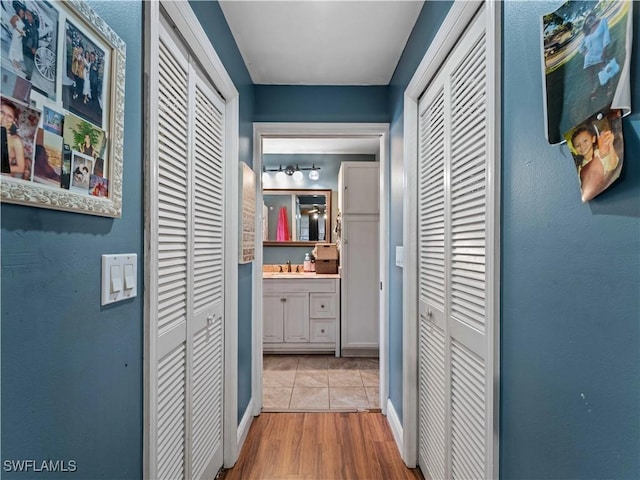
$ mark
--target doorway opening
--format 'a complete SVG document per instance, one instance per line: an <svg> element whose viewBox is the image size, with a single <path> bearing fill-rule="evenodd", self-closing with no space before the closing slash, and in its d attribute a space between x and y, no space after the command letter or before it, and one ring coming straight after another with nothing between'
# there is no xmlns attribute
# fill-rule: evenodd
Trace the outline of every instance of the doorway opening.
<svg viewBox="0 0 640 480"><path fill-rule="evenodd" d="M386 167L388 160L388 124L255 123L254 128L254 170L264 175L257 192L256 211L256 243L253 306L253 380L254 416L263 411L339 411L380 410L385 413L388 394L387 377L388 266L385 253L387 249L388 195ZM313 253L317 239L344 249L340 206L339 169L343 164L376 164L374 188L377 208L375 230L369 230L369 237L375 237L376 253L372 260L376 265L372 302L377 303L373 326L377 331L376 344L363 342L359 348L347 348L352 344L343 344L345 321L341 309L341 281L349 274L340 268L334 278L312 276L312 282L318 282L311 288L308 275L305 281L296 281L295 275L308 267L306 253ZM281 227L280 207L269 202L271 194L287 191L291 218L288 242L269 237ZM325 204L309 198L316 190L330 191ZM283 328L281 318L289 315L296 320L285 321ZM320 216L320 226L313 225L316 216ZM321 265L332 268L331 260Z"/></svg>

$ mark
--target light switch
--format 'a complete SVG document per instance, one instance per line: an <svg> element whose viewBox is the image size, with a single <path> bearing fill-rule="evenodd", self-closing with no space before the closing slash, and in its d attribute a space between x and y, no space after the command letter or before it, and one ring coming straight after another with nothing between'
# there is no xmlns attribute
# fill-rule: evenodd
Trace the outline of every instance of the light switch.
<svg viewBox="0 0 640 480"><path fill-rule="evenodd" d="M403 268L404 266L404 250L403 246L396 246L396 256L395 260L396 266Z"/></svg>
<svg viewBox="0 0 640 480"><path fill-rule="evenodd" d="M113 294L120 292L122 289L122 266L119 264L112 264L110 270L110 293Z"/></svg>
<svg viewBox="0 0 640 480"><path fill-rule="evenodd" d="M133 264L125 263L124 266L124 289L129 290L133 289L135 285L135 279L134 268Z"/></svg>
<svg viewBox="0 0 640 480"><path fill-rule="evenodd" d="M131 298L137 296L137 254L111 254L107 255L102 255L102 274L101 305L105 305Z"/></svg>

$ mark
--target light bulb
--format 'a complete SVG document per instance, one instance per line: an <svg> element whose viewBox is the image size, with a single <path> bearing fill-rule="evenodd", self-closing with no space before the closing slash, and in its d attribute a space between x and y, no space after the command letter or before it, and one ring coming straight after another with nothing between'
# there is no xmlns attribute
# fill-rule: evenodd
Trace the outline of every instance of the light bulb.
<svg viewBox="0 0 640 480"><path fill-rule="evenodd" d="M313 219L317 219L318 217L318 213L314 213L313 215Z"/></svg>
<svg viewBox="0 0 640 480"><path fill-rule="evenodd" d="M319 178L319 172L317 169L313 169L311 170L310 170L308 175L309 179L313 181L317 181Z"/></svg>
<svg viewBox="0 0 640 480"><path fill-rule="evenodd" d="M270 180L270 176L268 172L264 171L263 171L262 175L262 179L263 183L268 183Z"/></svg>
<svg viewBox="0 0 640 480"><path fill-rule="evenodd" d="M293 180L297 182L301 182L303 179L303 174L300 170L296 170L293 174Z"/></svg>
<svg viewBox="0 0 640 480"><path fill-rule="evenodd" d="M286 178L286 175L284 171L278 171L276 174L276 181L280 182L284 182Z"/></svg>

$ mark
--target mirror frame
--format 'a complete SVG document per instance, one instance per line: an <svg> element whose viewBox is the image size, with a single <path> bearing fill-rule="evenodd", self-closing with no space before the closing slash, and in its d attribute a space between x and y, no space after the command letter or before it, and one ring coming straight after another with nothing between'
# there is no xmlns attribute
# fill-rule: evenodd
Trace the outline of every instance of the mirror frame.
<svg viewBox="0 0 640 480"><path fill-rule="evenodd" d="M328 239L323 241L286 241L263 240L263 246L273 247L274 246L284 247L299 246L307 246L314 245L317 243L331 243L331 212L331 198L333 191L329 189L263 189L263 197L270 194L293 195L303 195L324 194L326 198L326 210L329 214L327 218L326 230Z"/></svg>

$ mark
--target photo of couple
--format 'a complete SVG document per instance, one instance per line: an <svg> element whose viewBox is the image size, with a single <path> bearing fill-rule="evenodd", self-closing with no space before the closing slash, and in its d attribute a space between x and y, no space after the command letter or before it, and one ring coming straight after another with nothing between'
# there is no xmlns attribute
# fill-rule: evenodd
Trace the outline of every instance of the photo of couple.
<svg viewBox="0 0 640 480"><path fill-rule="evenodd" d="M66 74L63 90L63 107L68 110L98 126L103 127L103 81L106 65L105 52L101 49L76 27L71 23L67 21L65 30Z"/></svg>
<svg viewBox="0 0 640 480"><path fill-rule="evenodd" d="M48 2L31 0L17 1L1 0L0 4L1 42L2 64L3 73L8 72L28 82L38 91L50 99L55 99L56 89L57 35L58 12Z"/></svg>

